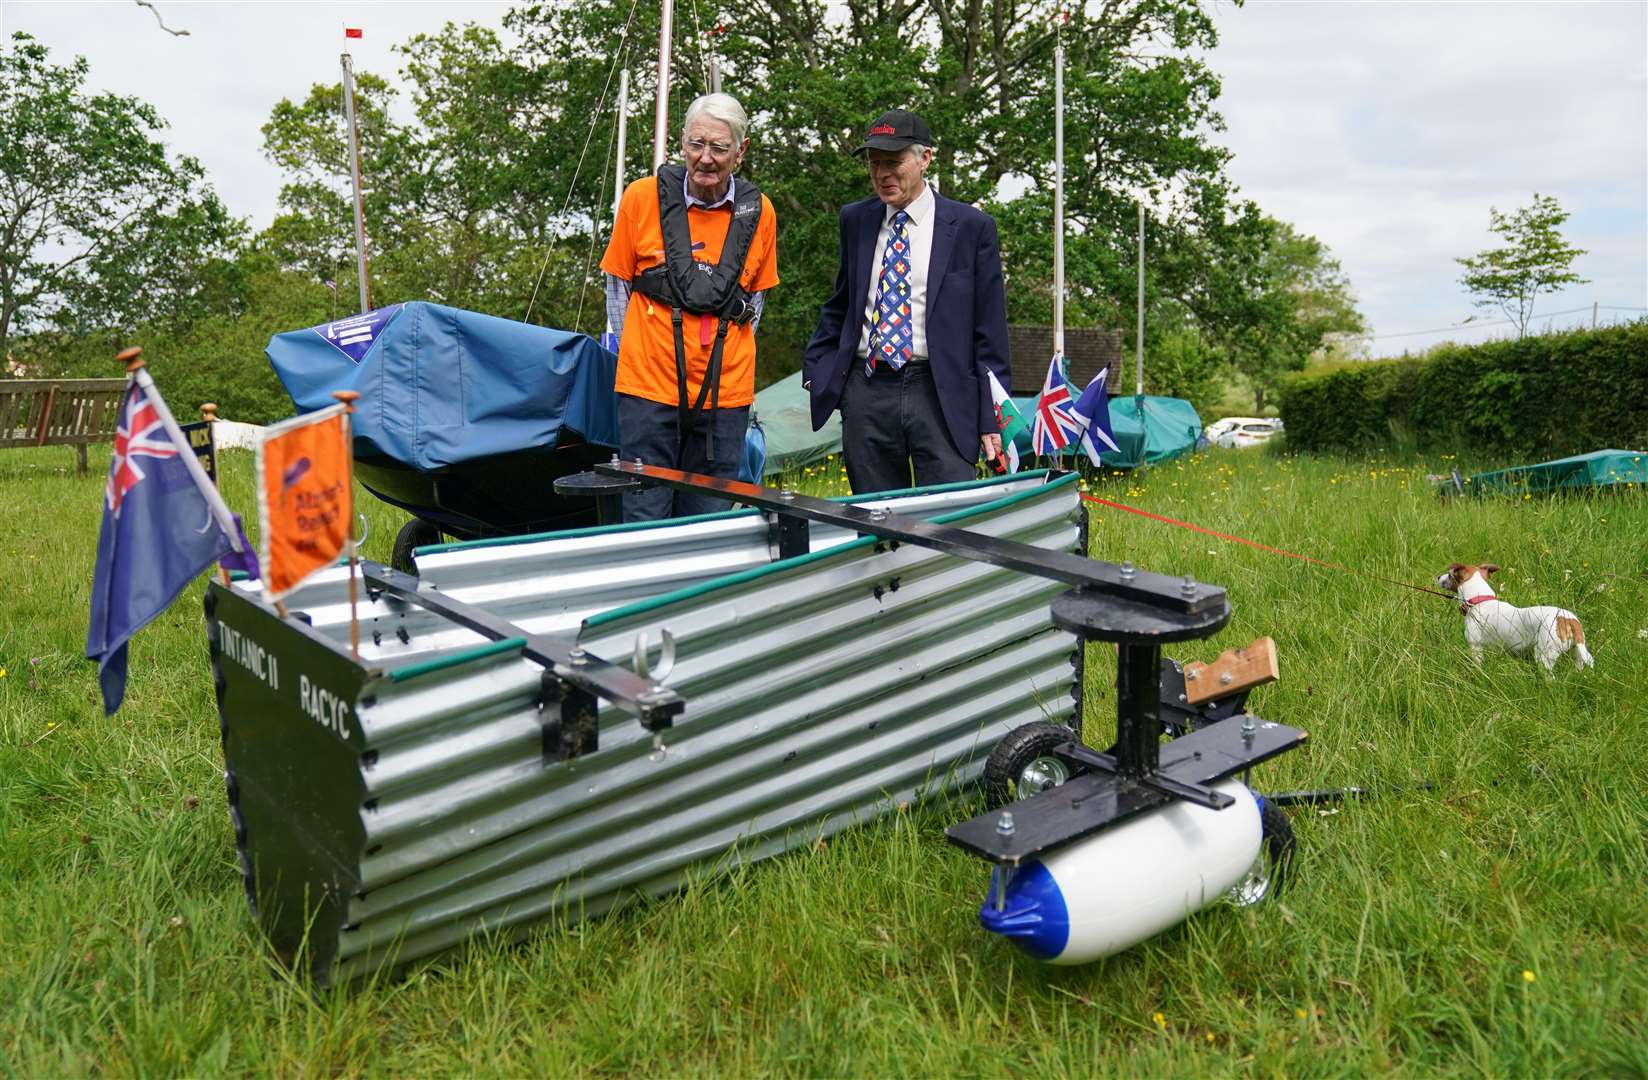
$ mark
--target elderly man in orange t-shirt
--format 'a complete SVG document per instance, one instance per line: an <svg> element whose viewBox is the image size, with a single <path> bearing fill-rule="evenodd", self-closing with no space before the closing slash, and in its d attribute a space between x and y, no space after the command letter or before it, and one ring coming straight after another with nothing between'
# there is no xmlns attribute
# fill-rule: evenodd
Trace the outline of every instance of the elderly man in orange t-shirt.
<svg viewBox="0 0 1648 1080"><path fill-rule="evenodd" d="M765 291L777 284L776 219L772 204L754 185L734 178L747 147L745 110L728 94L708 94L693 100L685 115L681 144L686 166L662 165L655 176L634 181L624 192L601 266L607 276L607 314L620 343L616 383L622 456L629 460L731 479L738 476L754 389L755 331ZM725 500L663 487L650 487L624 497L625 521L642 521L713 512L731 505Z"/></svg>

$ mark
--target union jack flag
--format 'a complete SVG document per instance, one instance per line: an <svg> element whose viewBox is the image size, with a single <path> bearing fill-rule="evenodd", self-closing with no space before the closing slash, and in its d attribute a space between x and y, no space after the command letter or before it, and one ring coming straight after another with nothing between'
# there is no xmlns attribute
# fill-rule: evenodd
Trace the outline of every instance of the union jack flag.
<svg viewBox="0 0 1648 1080"><path fill-rule="evenodd" d="M130 390L126 408L122 411L116 431L110 470L106 482L105 499L107 508L117 517L128 492L146 477L140 462L142 458L173 458L179 453L166 430L159 414L141 386L134 383Z"/></svg>
<svg viewBox="0 0 1648 1080"><path fill-rule="evenodd" d="M1062 355L1054 354L1034 414L1031 433L1033 452L1037 454L1057 454L1080 437L1085 424L1073 414L1069 390L1062 372Z"/></svg>

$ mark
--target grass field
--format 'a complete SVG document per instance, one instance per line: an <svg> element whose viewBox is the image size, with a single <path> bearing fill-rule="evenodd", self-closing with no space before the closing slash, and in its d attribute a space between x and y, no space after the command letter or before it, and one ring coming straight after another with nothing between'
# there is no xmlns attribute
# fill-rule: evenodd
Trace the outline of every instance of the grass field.
<svg viewBox="0 0 1648 1080"><path fill-rule="evenodd" d="M245 905L225 804L198 584L133 642L127 703L115 718L102 717L94 668L82 656L106 453L77 478L68 449L0 452L0 1073L12 1075L560 1075L584 1073L882 1075L1648 1075L1648 701L1648 500L1641 491L1551 500L1438 502L1422 477L1453 462L1305 459L1258 451L1217 453L1093 484L1104 497L1357 569L1346 574L1095 506L1092 553L1228 586L1237 614L1218 639L1174 655L1200 660L1266 632L1279 643L1284 679L1253 694L1255 712L1310 730L1309 745L1254 772L1260 790L1364 785L1379 796L1292 814L1301 849L1289 891L1251 910L1217 907L1123 955L1075 970L1041 966L976 927L986 869L942 840L943 826L979 808L969 799L927 805L794 854L694 883L682 893L509 947L483 943L354 992L317 995L272 968ZM1530 664L1497 655L1472 665L1454 605L1376 579L1427 584L1454 559L1500 563L1499 594L1515 603L1561 603L1583 618L1597 668L1543 679ZM386 559L400 515L370 501L369 557ZM1088 741L1104 743L1115 698L1095 674ZM228 454L226 492L238 510L251 506L247 456ZM840 481L832 469L801 478L809 486Z"/></svg>

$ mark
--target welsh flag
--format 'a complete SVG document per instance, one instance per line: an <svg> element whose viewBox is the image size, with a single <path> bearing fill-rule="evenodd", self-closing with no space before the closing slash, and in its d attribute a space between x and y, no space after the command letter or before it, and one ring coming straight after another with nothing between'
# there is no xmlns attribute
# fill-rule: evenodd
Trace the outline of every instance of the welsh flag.
<svg viewBox="0 0 1648 1080"><path fill-rule="evenodd" d="M1016 437L1026 429L1027 425L1010 397L1001 385L994 372L988 373L997 424L1001 433L1003 452L1007 462L1009 472L1017 472L1019 467L1019 455L1015 443Z"/></svg>

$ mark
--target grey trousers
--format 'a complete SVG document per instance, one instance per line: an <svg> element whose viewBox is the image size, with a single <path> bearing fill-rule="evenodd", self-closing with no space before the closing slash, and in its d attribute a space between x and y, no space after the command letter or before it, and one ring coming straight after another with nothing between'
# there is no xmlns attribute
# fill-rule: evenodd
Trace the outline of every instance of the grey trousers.
<svg viewBox="0 0 1648 1080"><path fill-rule="evenodd" d="M978 446L970 447L968 455L956 450L944 421L930 367L926 362L912 362L897 370L879 363L873 375L866 377L858 364L847 376L840 402L845 463L851 490L860 494L976 479Z"/></svg>
<svg viewBox="0 0 1648 1080"><path fill-rule="evenodd" d="M626 460L640 459L643 463L736 480L740 470L748 424L749 407L721 408L714 413L714 463L707 460L705 436L709 425L710 410L689 414L689 431L678 441L678 411L676 405L666 405L619 393L618 406L621 457ZM652 485L623 496L624 521L650 521L730 510L734 504L727 500Z"/></svg>

